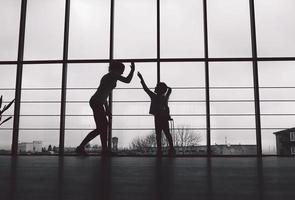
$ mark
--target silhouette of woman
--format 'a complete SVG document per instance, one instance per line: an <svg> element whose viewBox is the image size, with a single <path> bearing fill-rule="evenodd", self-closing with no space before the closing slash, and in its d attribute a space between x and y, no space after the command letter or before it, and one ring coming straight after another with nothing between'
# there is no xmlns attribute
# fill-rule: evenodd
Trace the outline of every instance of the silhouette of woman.
<svg viewBox="0 0 295 200"><path fill-rule="evenodd" d="M173 156L175 154L175 150L173 146L173 142L171 134L169 128L169 120L171 120L170 111L168 105L168 103L169 97L172 91L172 89L167 86L164 82L159 82L156 87L154 92L151 91L147 86L140 72L137 73L139 74L137 74L141 81L142 86L145 92L148 94L151 99L150 111L148 112L153 115L154 115L155 129L156 134L157 150L157 156L161 156L162 154L161 139L161 135L162 131L163 131L168 141L169 145L169 150L168 154L169 156Z"/></svg>
<svg viewBox="0 0 295 200"><path fill-rule="evenodd" d="M100 134L101 143L102 149L102 155L107 155L109 154L107 146L107 134L108 122L107 115L110 119L111 114L108 103L107 104L107 99L109 95L116 86L118 80L125 83L130 83L132 79L134 73L135 67L134 62L131 62L131 69L129 74L126 78L122 76L125 68L124 64L118 61L112 61L109 66L109 73L105 74L102 78L99 86L96 92L91 98L89 102L91 109L92 107L95 122L96 126L96 129L90 132L76 149L76 153L82 155L87 155L85 148L86 144L87 144L98 135Z"/></svg>

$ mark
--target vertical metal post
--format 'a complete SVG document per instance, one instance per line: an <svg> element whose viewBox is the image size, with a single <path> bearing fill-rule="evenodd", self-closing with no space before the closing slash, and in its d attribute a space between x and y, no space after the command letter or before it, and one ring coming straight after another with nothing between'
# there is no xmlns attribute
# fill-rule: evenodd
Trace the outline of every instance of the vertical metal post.
<svg viewBox="0 0 295 200"><path fill-rule="evenodd" d="M113 59L113 55L114 37L114 8L115 4L114 0L111 0L110 11L110 42L109 57L110 63ZM112 149L112 116L109 120L108 137L108 150L111 151ZM112 105L113 103L113 94L112 92L109 96L109 108L112 114L113 107Z"/></svg>
<svg viewBox="0 0 295 200"><path fill-rule="evenodd" d="M26 16L27 4L27 0L22 0L21 6L20 25L19 34L18 53L18 57L17 62L18 60L17 69L16 80L15 95L14 116L13 127L12 148L12 153L11 151L12 156L16 156L18 151L19 128L20 112L21 97L22 79L23 64L24 48L25 32Z"/></svg>
<svg viewBox="0 0 295 200"><path fill-rule="evenodd" d="M62 81L61 98L61 102L60 121L60 128L59 147L59 155L62 156L64 155L64 148L65 128L66 102L66 98L67 78L67 70L68 50L69 30L70 10L70 0L66 0L65 5L65 16L64 31L64 35L63 54L63 60L62 77Z"/></svg>
<svg viewBox="0 0 295 200"><path fill-rule="evenodd" d="M252 55L253 63L252 61L253 67L253 74L254 92L255 112L256 132L257 153L257 156L261 157L262 155L261 133L261 129L260 112L260 106L259 89L258 70L257 51L256 33L255 16L254 4L254 0L249 0L250 11L250 15L251 35L252 51Z"/></svg>
<svg viewBox="0 0 295 200"><path fill-rule="evenodd" d="M206 122L207 140L207 155L210 156L211 156L211 133L210 114L210 102L209 75L209 71L208 52L208 28L207 9L207 0L203 0L203 12L204 30L204 47L205 65L205 84L206 102Z"/></svg>
<svg viewBox="0 0 295 200"><path fill-rule="evenodd" d="M160 82L160 0L157 0L157 83Z"/></svg>

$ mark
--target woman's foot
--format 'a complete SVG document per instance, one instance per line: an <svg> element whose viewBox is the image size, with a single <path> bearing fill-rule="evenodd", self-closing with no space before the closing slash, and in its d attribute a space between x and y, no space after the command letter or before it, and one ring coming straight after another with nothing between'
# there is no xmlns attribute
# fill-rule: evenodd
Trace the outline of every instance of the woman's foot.
<svg viewBox="0 0 295 200"><path fill-rule="evenodd" d="M101 156L104 157L108 157L112 156L112 152L107 150L103 150L102 152L101 150Z"/></svg>
<svg viewBox="0 0 295 200"><path fill-rule="evenodd" d="M76 151L77 154L81 156L88 156L88 154L85 150L84 147L80 146L78 146L75 151Z"/></svg>

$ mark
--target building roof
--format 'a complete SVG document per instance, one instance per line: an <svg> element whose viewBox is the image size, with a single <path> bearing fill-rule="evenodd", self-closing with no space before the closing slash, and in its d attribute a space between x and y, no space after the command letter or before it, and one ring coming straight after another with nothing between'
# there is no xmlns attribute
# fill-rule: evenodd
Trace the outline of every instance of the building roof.
<svg viewBox="0 0 295 200"><path fill-rule="evenodd" d="M292 131L295 131L295 127L291 128L279 131L272 133L276 135L277 135L281 134Z"/></svg>

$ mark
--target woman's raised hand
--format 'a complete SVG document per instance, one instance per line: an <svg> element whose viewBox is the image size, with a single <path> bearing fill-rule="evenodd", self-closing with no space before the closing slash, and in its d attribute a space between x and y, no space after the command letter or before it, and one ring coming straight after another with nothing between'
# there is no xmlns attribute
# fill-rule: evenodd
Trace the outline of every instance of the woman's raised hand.
<svg viewBox="0 0 295 200"><path fill-rule="evenodd" d="M134 62L131 62L131 66L130 64L131 70L135 71L133 70L135 70L135 66Z"/></svg>

